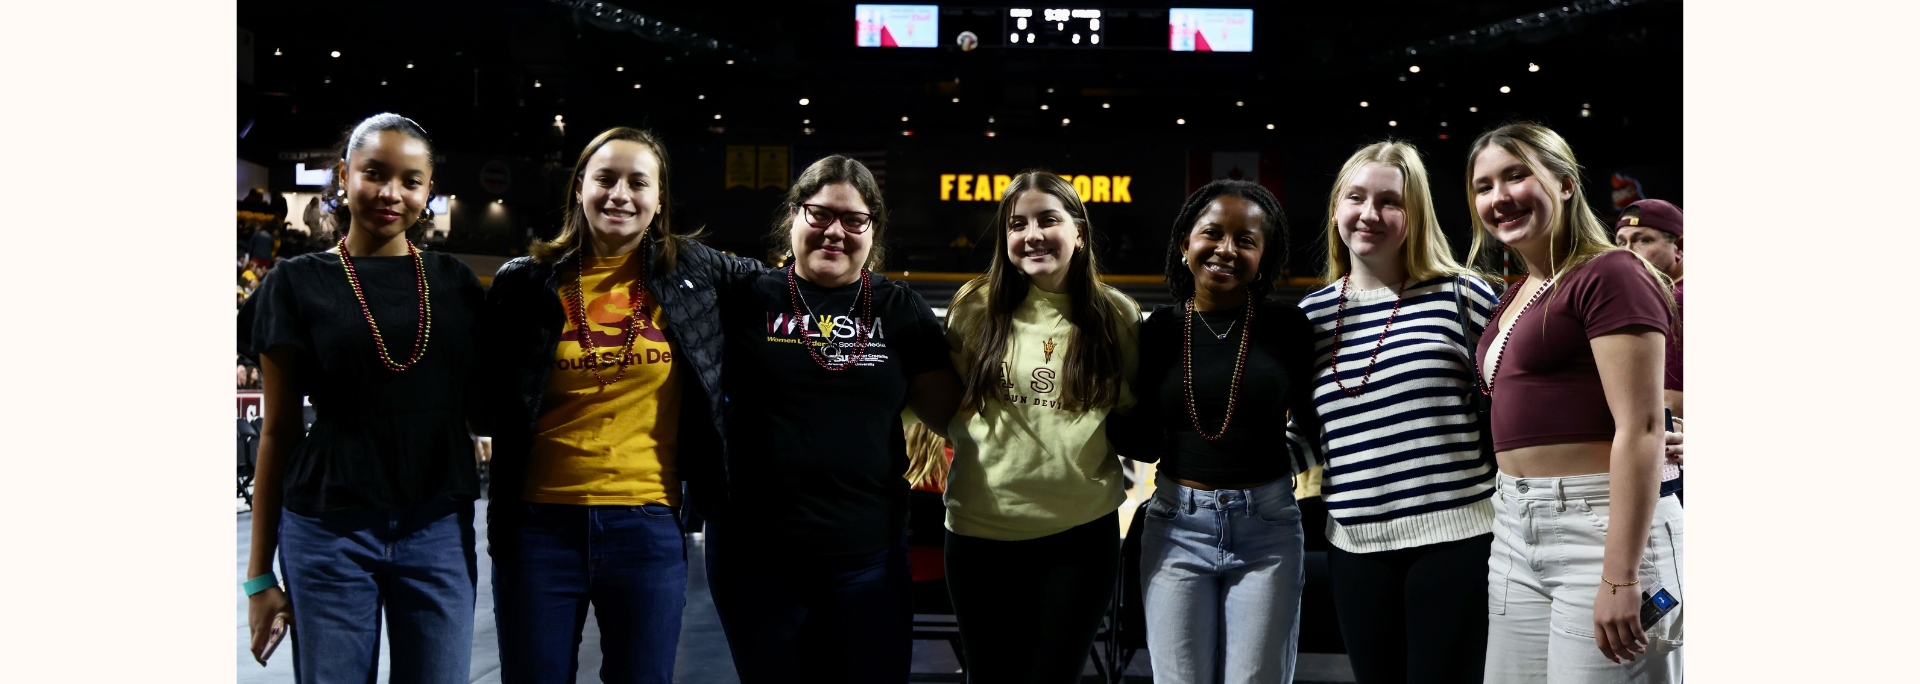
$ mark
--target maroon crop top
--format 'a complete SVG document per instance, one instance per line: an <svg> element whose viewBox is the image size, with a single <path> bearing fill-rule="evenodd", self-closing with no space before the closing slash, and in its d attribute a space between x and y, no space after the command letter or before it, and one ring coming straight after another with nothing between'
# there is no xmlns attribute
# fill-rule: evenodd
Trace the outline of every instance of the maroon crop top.
<svg viewBox="0 0 1920 684"><path fill-rule="evenodd" d="M1553 286L1553 291L1514 321L1499 363L1492 398L1492 432L1496 451L1551 444L1613 440L1615 430L1589 340L1631 325L1646 325L1670 335L1670 315L1658 282L1636 255L1622 249L1608 252L1571 271ZM1481 338L1475 355L1482 368L1497 331L1490 328Z"/></svg>

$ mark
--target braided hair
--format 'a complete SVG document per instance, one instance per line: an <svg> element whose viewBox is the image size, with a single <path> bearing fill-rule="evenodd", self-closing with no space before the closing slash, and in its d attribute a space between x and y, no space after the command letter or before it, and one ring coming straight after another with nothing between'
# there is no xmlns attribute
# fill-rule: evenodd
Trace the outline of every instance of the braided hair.
<svg viewBox="0 0 1920 684"><path fill-rule="evenodd" d="M1281 270L1290 259L1288 226L1284 212L1278 200L1264 187L1252 182L1236 180L1216 180L1204 186L1188 197L1174 223L1166 252L1165 277L1172 295L1178 302L1194 296L1195 286L1192 274L1182 261L1184 245L1197 220L1211 202L1221 196L1234 196L1252 202L1261 209L1263 216L1261 231L1265 247L1255 278L1248 286L1249 298L1256 300L1266 297L1272 290Z"/></svg>

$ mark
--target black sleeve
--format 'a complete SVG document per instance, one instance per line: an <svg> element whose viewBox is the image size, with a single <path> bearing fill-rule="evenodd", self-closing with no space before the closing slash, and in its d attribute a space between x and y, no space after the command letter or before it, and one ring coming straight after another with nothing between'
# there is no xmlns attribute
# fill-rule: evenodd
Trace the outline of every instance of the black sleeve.
<svg viewBox="0 0 1920 684"><path fill-rule="evenodd" d="M1287 404L1290 431L1303 435L1321 435L1321 422L1313 399L1315 378L1313 363L1315 359L1312 327L1305 314L1298 306L1282 305L1281 347L1289 381L1289 394ZM1312 448L1303 448L1289 439L1288 447L1294 473L1304 472L1320 462L1318 443Z"/></svg>
<svg viewBox="0 0 1920 684"><path fill-rule="evenodd" d="M1137 461L1150 463L1159 460L1165 440L1163 409L1160 400L1160 385L1173 360L1168 335L1172 322L1172 307L1160 306L1139 326L1137 346L1138 360L1136 375L1130 382L1136 401L1131 413L1120 417L1110 416L1106 424L1108 441L1121 456Z"/></svg>
<svg viewBox="0 0 1920 684"><path fill-rule="evenodd" d="M471 268L457 258L449 256L445 259L452 271L452 277L459 285L459 302L472 316L473 323L470 332L472 349L471 364L467 371L464 413L471 431L483 435L492 434L483 399L487 368L487 338L484 334L488 319L484 288Z"/></svg>
<svg viewBox="0 0 1920 684"><path fill-rule="evenodd" d="M898 300L909 310L912 323L899 333L888 331L887 343L890 349L898 349L902 357L902 370L905 377L912 378L924 373L951 368L950 349L940 322L922 296L900 281L889 281L882 286L898 289L903 295Z"/></svg>
<svg viewBox="0 0 1920 684"><path fill-rule="evenodd" d="M240 308L237 322L238 352L258 365L261 355L277 347L293 347L304 355L312 355L312 343L306 314L301 311L296 294L297 284L288 282L297 277L298 265L283 265L268 272L262 283Z"/></svg>

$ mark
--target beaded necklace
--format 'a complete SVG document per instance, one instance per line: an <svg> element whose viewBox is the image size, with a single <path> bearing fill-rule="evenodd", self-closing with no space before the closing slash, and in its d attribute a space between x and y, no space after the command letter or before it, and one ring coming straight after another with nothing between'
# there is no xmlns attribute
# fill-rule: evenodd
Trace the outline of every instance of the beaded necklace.
<svg viewBox="0 0 1920 684"><path fill-rule="evenodd" d="M1402 280L1399 286L1394 306L1371 355L1359 387L1355 390L1345 386L1337 368L1338 346L1342 338L1344 308L1347 301L1346 295L1350 283L1351 271L1343 276L1336 316L1335 347L1333 358L1330 362L1330 368L1340 389L1349 396L1356 396L1364 392L1375 364L1403 300L1406 283L1406 278Z"/></svg>
<svg viewBox="0 0 1920 684"><path fill-rule="evenodd" d="M646 255L642 246L641 253L630 256L640 260L638 273L630 287L633 309L629 319L621 354L618 361L619 372L610 380L602 376L599 369L600 365L591 340L592 334L585 310L583 279L586 255L582 253L577 256L576 277L573 289L573 306L569 313L573 315L583 361L602 388L621 380L629 369L633 358L632 350L638 335L641 317L649 315L650 307L649 297L644 285L647 269Z"/></svg>
<svg viewBox="0 0 1920 684"><path fill-rule="evenodd" d="M1555 278L1549 277L1542 284L1529 298L1516 315L1514 320L1500 330L1510 336L1510 330L1517 325L1531 307L1550 287ZM1489 322L1497 326L1505 308L1511 303L1520 288L1514 287L1508 289L1501 301L1489 317ZM1481 372L1478 356L1476 354L1474 368L1476 385L1483 395L1491 396L1494 383L1486 378L1490 376ZM1498 369L1505 356L1504 352L1505 340L1501 340L1496 337L1495 341L1501 344L1501 354L1494 361L1491 376L1497 381ZM1494 351L1490 345L1489 354Z"/></svg>
<svg viewBox="0 0 1920 684"><path fill-rule="evenodd" d="M1227 408L1219 433L1207 434L1198 416L1194 397L1192 375L1192 330L1191 323L1194 316L1194 302L1190 297L1185 304L1185 313L1183 343L1184 352L1183 361L1184 390L1189 417L1197 434L1209 441L1214 441L1224 436L1233 417L1250 339L1250 327L1253 316L1254 302L1250 299L1246 303L1245 318L1232 383L1229 390Z"/></svg>
<svg viewBox="0 0 1920 684"><path fill-rule="evenodd" d="M369 326L376 346L377 357L388 370L395 372L405 371L421 359L427 346L431 324L430 292L419 250L408 240L403 239L414 262L417 278L417 291L419 298L418 312L420 319L413 355L405 364L398 364L391 359L379 329L372 315L351 260L345 236L338 241L339 255L350 286Z"/></svg>
<svg viewBox="0 0 1920 684"><path fill-rule="evenodd" d="M821 368L830 371L842 371L852 366L863 356L873 326L870 273L864 266L861 271L861 284L855 308L861 315L854 319L856 340L853 354L846 356L836 365L830 365L824 356L838 356L839 345L831 338L832 324L823 318L815 318L821 325L822 345L816 346L802 341L810 356ZM794 265L788 265L787 272L790 294L790 303L794 317L800 318L803 306L810 317L813 312L798 289ZM823 355L822 347L836 353Z"/></svg>

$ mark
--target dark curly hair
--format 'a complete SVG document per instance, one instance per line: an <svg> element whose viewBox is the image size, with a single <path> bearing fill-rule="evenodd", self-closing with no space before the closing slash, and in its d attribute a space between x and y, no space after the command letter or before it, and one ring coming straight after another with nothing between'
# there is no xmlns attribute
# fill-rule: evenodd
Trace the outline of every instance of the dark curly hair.
<svg viewBox="0 0 1920 684"><path fill-rule="evenodd" d="M429 168L437 151L432 141L422 127L410 118L389 112L374 115L363 120L347 131L338 145L334 148L337 164L343 167L347 162L351 152L382 132L396 131L420 141L426 146ZM345 198L340 169L336 166L336 171L330 175L321 195L323 223L330 231L329 239L337 239L345 236L351 228L351 214ZM407 238L417 242L433 224L434 215L430 205L406 232Z"/></svg>
<svg viewBox="0 0 1920 684"><path fill-rule="evenodd" d="M1239 197L1257 205L1263 212L1262 231L1265 248L1254 280L1247 286L1252 299L1263 299L1273 290L1275 281L1290 257L1288 228L1284 212L1278 200L1264 187L1252 182L1236 180L1216 180L1202 187L1188 197L1173 225L1166 253L1165 277L1172 295L1178 302L1194 296L1195 286L1192 274L1182 260L1184 244L1200 215L1213 200L1223 196Z"/></svg>

